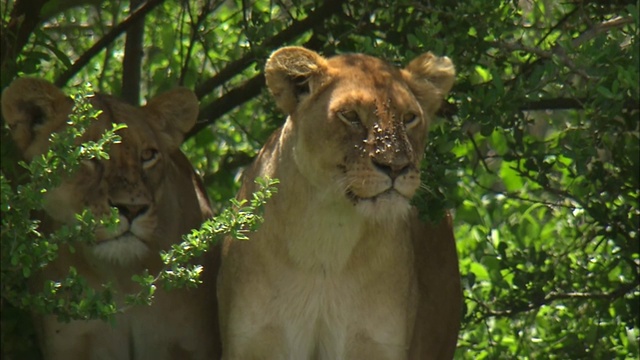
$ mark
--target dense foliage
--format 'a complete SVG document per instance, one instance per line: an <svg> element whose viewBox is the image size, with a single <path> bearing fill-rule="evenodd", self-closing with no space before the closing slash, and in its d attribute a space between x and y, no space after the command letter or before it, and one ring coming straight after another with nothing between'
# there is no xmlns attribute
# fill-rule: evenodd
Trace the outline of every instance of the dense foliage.
<svg viewBox="0 0 640 360"><path fill-rule="evenodd" d="M638 43L638 3L631 1L593 2L519 1L394 1L372 0L357 2L293 0L286 1L156 0L141 1L61 0L2 0L1 84L4 89L16 75L40 76L70 89L89 81L97 91L121 95L133 104L179 84L194 89L201 101L200 121L183 148L203 175L211 197L220 210L234 195L239 170L250 161L271 131L284 120L265 91L261 70L269 53L282 45L303 45L327 55L344 52L365 52L401 65L426 50L451 57L457 66L458 80L431 133L424 163L423 192L416 201L426 218L437 218L446 207L454 212L466 307L457 358L634 359L640 355L640 254L640 183L640 51ZM18 324L21 315L2 287L2 354L17 356L30 340ZM12 192L22 176L15 151L4 128L2 134L2 172L15 182L2 184L3 218L6 205L5 193ZM7 270L3 263L13 255L2 248L3 275L35 260L21 255ZM2 244L9 239L3 221ZM12 209L25 215L31 209Z"/></svg>

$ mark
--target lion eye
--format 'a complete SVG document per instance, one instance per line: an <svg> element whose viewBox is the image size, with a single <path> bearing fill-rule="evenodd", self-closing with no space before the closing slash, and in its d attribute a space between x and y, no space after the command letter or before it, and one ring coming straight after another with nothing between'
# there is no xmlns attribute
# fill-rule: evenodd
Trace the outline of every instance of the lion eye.
<svg viewBox="0 0 640 360"><path fill-rule="evenodd" d="M412 127L418 123L419 117L414 113L406 113L402 116L402 120L405 126L408 127Z"/></svg>
<svg viewBox="0 0 640 360"><path fill-rule="evenodd" d="M337 114L338 118L346 124L350 126L359 126L362 124L358 115L356 111L350 110L352 111L341 111L337 112Z"/></svg>
<svg viewBox="0 0 640 360"><path fill-rule="evenodd" d="M154 165L157 161L159 157L159 152L155 149L149 148L144 150L143 150L140 156L143 166L143 167L147 168Z"/></svg>

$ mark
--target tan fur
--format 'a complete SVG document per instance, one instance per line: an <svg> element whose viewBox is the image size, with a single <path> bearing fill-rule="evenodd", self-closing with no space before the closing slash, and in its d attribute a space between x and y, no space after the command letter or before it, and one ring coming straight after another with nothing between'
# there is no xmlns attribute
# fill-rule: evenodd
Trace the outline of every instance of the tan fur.
<svg viewBox="0 0 640 360"><path fill-rule="evenodd" d="M94 107L103 110L98 120L93 122L82 140L96 140L114 122L125 123L128 127L118 132L122 139L121 143L111 145L109 161L92 160L83 163L78 171L46 196L43 230L50 231L64 224L73 223L75 214L88 207L97 216L106 215L112 205L120 210L120 223L115 233L105 228L96 229L96 244L76 243L74 254L65 246L61 247L59 254L32 283L37 290L45 279L57 280L65 277L71 265L97 290L104 282L111 282L118 293L116 299L120 307L124 305L124 295L138 291L138 286L131 281L131 276L146 270L155 275L162 267L159 252L180 241L182 236L212 214L205 192L189 161L179 150L184 134L194 125L198 111L198 103L194 94L186 89L177 89L155 97L145 107L134 107L110 96L98 95L93 99ZM157 289L153 305L133 307L116 316L114 327L100 320L59 323L54 316L37 317L36 321L45 359L145 359L152 360L175 359L211 359L219 357L217 318L215 302L215 275L211 266L204 274L205 284L196 289L167 291ZM2 112L17 145L27 161L47 150L49 134L64 128L73 102L53 85L40 79L22 78L14 81L2 94Z"/></svg>
<svg viewBox="0 0 640 360"><path fill-rule="evenodd" d="M245 172L239 198L248 198L256 188L253 182L257 175L280 179L279 192L266 204L263 225L245 242L225 238L218 288L224 360L243 359L449 359L453 357L459 328L462 301L457 259L450 216L440 224L422 224L410 202L420 184L419 165L423 156L429 122L453 84L454 68L450 60L427 53L415 59L404 70L397 69L376 58L360 54L343 55L326 59L308 49L288 46L273 53L266 65L267 84L279 107L289 115L285 125L273 134L252 166Z"/></svg>

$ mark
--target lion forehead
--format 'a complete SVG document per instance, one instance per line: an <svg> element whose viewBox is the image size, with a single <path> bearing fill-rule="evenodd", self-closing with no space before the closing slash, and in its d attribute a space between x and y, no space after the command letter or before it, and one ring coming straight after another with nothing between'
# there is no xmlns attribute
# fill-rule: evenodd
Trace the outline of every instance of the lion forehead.
<svg viewBox="0 0 640 360"><path fill-rule="evenodd" d="M374 111L393 110L403 112L408 109L415 112L421 112L419 104L412 92L407 81L400 70L388 63L377 58L360 54L350 54L330 58L329 63L335 84L332 93L330 110L337 111L347 107L366 107Z"/></svg>
<svg viewBox="0 0 640 360"><path fill-rule="evenodd" d="M400 71L392 65L378 58L362 54L346 54L333 57L328 59L328 64L330 68L347 73L355 73L360 72L364 74L367 74L370 79L377 81L381 84L393 77L401 77Z"/></svg>
<svg viewBox="0 0 640 360"><path fill-rule="evenodd" d="M335 57L329 59L328 64L331 69L334 76L345 80L344 82L350 82L352 86L367 88L378 91L387 91L400 84L404 85L405 81L400 70L394 66L378 58L360 54L349 54Z"/></svg>
<svg viewBox="0 0 640 360"><path fill-rule="evenodd" d="M115 99L109 101L96 106L101 112L96 121L92 123L82 140L99 140L107 130L111 130L115 124L121 124L126 126L115 133L120 139L116 144L112 144L111 147L126 150L117 152L113 158L116 162L124 156L129 157L134 156L135 150L140 151L146 148L153 148L159 151L163 150L162 137L158 135L158 130L150 126L151 116L142 108L132 106ZM135 157L139 156L135 153Z"/></svg>

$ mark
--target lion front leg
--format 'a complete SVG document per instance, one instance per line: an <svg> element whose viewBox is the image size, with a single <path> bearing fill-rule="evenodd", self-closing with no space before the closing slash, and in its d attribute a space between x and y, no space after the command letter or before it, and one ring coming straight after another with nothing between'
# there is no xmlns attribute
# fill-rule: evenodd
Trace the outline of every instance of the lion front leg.
<svg viewBox="0 0 640 360"><path fill-rule="evenodd" d="M64 323L58 322L54 316L45 316L42 320L42 334L41 343L44 360L94 360L125 359L129 357L129 341L125 331L115 329L108 323L99 320L75 321Z"/></svg>
<svg viewBox="0 0 640 360"><path fill-rule="evenodd" d="M310 359L314 348L313 340L314 323L296 315L296 311L287 311L287 302L268 296L262 297L255 295L241 297L228 304L221 304L221 330L224 360L243 360L247 359L264 360L287 360Z"/></svg>
<svg viewBox="0 0 640 360"><path fill-rule="evenodd" d="M406 360L408 355L407 354L408 349L405 345L387 344L378 342L366 336L362 335L351 340L348 345L348 349L344 359L357 359L380 360Z"/></svg>
<svg viewBox="0 0 640 360"><path fill-rule="evenodd" d="M359 323L359 327L352 326L347 332L346 340L344 338L344 350L338 358L345 359L392 360L407 360L411 337L410 326L410 316L407 314L412 307L405 304L405 308L407 312L390 311L386 313L371 311L368 315L362 314L359 319L353 323ZM323 359L332 359L337 357L329 355L320 357Z"/></svg>

